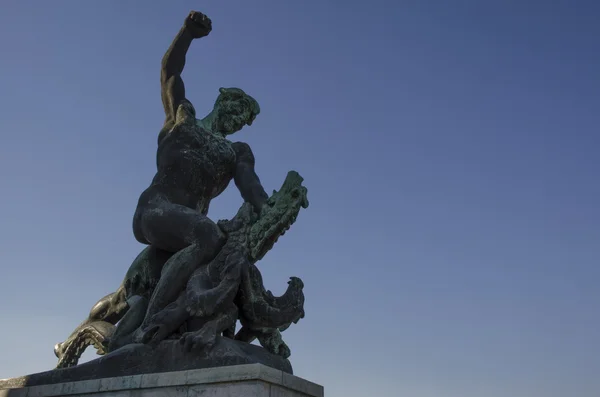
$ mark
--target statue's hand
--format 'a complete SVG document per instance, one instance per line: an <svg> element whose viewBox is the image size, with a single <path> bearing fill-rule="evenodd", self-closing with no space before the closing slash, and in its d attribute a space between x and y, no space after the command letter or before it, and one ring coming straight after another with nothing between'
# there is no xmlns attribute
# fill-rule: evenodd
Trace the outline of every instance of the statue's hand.
<svg viewBox="0 0 600 397"><path fill-rule="evenodd" d="M257 203L254 207L253 205L253 209L256 215L258 215L258 217L261 217L265 211L264 210L266 206L266 202L261 202L263 203Z"/></svg>
<svg viewBox="0 0 600 397"><path fill-rule="evenodd" d="M211 32L212 28L212 23L210 19L205 15L199 12L195 11L191 11L187 17L185 21L185 26L190 32L194 38L199 38L207 36Z"/></svg>

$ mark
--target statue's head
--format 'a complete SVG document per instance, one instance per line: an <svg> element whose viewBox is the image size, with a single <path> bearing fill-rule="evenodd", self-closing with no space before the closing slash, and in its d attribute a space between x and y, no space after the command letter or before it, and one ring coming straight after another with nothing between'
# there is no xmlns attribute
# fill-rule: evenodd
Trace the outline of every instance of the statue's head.
<svg viewBox="0 0 600 397"><path fill-rule="evenodd" d="M255 118L260 112L260 108L257 101L242 90L238 88L219 88L220 93L214 105L215 122L216 131L223 133L226 135L232 134L240 130L246 125L251 125Z"/></svg>

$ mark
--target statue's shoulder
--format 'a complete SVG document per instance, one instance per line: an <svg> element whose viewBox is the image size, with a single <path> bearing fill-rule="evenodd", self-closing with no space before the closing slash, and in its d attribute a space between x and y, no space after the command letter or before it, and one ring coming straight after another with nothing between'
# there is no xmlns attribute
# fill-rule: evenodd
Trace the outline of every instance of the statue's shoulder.
<svg viewBox="0 0 600 397"><path fill-rule="evenodd" d="M196 111L194 106L189 100L184 98L178 103L177 107L175 120L175 124L196 124Z"/></svg>
<svg viewBox="0 0 600 397"><path fill-rule="evenodd" d="M179 142L195 142L200 141L205 142L210 133L208 132L202 127L194 123L182 122L171 123L165 124L159 134L158 142L159 146L164 143L169 142L173 142L174 139Z"/></svg>
<svg viewBox="0 0 600 397"><path fill-rule="evenodd" d="M244 142L234 142L232 144L231 142L232 149L233 147L236 152L252 152L250 145Z"/></svg>
<svg viewBox="0 0 600 397"><path fill-rule="evenodd" d="M252 163L256 162L252 151L250 145L244 142L235 142L231 144L231 146L236 154L237 162L242 161Z"/></svg>

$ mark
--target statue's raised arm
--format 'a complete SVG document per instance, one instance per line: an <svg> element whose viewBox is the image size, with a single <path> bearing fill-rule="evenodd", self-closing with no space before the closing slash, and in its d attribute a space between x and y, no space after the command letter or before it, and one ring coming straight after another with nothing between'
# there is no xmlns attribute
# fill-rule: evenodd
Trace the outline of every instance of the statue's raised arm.
<svg viewBox="0 0 600 397"><path fill-rule="evenodd" d="M192 40L206 36L212 31L212 21L205 15L196 11L191 11L185 20L184 24L180 30L162 59L161 66L161 96L166 117L163 131L171 128L175 121L178 107L185 99L185 87L181 77L186 61L186 55Z"/></svg>

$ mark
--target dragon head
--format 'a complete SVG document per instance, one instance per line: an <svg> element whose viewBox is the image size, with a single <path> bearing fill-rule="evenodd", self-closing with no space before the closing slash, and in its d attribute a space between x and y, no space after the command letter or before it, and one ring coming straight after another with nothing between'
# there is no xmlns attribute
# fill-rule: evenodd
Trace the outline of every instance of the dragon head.
<svg viewBox="0 0 600 397"><path fill-rule="evenodd" d="M296 171L290 171L287 176L280 190L274 191L263 207L259 218L252 224L249 234L249 241L250 255L253 260L257 261L263 258L266 253L274 246L280 236L284 235L285 233L295 221L301 208L307 208L309 204L307 196L307 188L302 185L303 179Z"/></svg>

